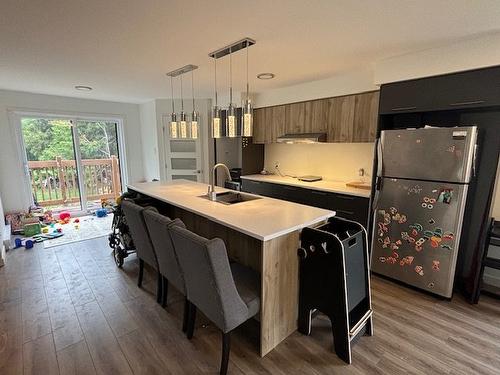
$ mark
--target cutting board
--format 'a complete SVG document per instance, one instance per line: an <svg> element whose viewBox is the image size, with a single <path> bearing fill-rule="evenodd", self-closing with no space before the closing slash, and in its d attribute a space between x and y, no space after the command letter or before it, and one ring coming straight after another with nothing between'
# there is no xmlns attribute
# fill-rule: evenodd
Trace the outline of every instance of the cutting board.
<svg viewBox="0 0 500 375"><path fill-rule="evenodd" d="M365 182L357 181L352 181L354 182L350 182L346 183L346 186L349 187L356 188L360 189L371 190L371 186L369 183Z"/></svg>

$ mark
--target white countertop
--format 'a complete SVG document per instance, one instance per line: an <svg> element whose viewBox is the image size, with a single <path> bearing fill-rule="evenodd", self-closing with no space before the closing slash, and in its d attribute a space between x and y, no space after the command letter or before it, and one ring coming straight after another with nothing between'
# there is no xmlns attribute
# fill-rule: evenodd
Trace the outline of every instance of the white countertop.
<svg viewBox="0 0 500 375"><path fill-rule="evenodd" d="M348 187L345 182L327 180L323 180L314 182L304 182L292 177L282 177L278 175L266 175L256 174L252 175L240 176L243 179L288 185L323 191L349 195L370 198L370 190Z"/></svg>
<svg viewBox="0 0 500 375"><path fill-rule="evenodd" d="M280 236L321 222L335 215L333 211L307 206L281 200L263 197L259 199L227 205L218 202L214 202L200 196L206 194L208 185L184 180L176 180L171 182L152 182L127 184L128 188L202 216L208 219L263 241L267 241ZM216 192L228 190L216 187Z"/></svg>

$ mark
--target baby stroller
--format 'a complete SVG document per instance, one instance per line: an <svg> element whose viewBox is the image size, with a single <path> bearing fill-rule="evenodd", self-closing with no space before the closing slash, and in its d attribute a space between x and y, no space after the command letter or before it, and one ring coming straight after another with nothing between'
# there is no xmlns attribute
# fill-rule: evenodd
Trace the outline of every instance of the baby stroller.
<svg viewBox="0 0 500 375"><path fill-rule="evenodd" d="M124 198L134 198L135 194L126 192L117 200L117 205L112 208L113 215L112 230L108 237L109 245L113 250L113 254L116 265L120 268L123 266L124 260L128 255L135 252L134 244L123 212L121 208L121 203Z"/></svg>

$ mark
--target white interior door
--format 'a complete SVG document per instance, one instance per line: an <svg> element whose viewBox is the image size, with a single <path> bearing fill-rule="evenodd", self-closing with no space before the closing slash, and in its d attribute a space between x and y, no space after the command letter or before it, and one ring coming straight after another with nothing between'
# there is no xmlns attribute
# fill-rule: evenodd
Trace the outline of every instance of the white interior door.
<svg viewBox="0 0 500 375"><path fill-rule="evenodd" d="M168 131L164 131L165 147L165 175L168 182L176 179L185 179L198 182L201 182L203 178L202 165L202 151L201 138L203 134L199 128L199 135L197 139L170 139ZM163 130L167 129L168 118L166 115L163 119Z"/></svg>

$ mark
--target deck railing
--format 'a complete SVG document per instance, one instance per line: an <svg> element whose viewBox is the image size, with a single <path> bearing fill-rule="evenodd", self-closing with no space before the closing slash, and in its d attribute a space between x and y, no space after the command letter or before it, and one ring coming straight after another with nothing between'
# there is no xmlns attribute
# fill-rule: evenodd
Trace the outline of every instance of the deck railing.
<svg viewBox="0 0 500 375"><path fill-rule="evenodd" d="M59 157L54 160L40 161L27 161L31 179L32 192L36 202L41 206L56 206L79 202L80 198L79 183L75 160L64 160ZM109 199L118 197L121 193L121 185L119 167L119 162L117 156L112 156L108 159L82 159L82 164L84 183L87 197L87 201L94 201L102 199Z"/></svg>

